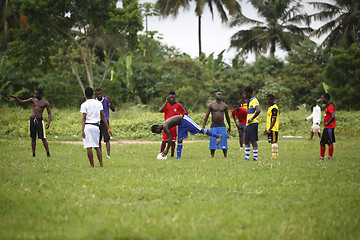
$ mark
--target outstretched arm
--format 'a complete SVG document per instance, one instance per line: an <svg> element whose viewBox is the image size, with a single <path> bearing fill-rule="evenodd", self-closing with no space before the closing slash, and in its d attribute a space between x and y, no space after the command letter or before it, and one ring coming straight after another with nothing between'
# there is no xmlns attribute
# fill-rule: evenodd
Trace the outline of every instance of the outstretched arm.
<svg viewBox="0 0 360 240"><path fill-rule="evenodd" d="M27 104L31 102L33 102L33 98L31 98L24 100L19 99L17 96L13 95L9 95L11 94L7 95L9 98L14 98L18 103L18 104L22 105Z"/></svg>

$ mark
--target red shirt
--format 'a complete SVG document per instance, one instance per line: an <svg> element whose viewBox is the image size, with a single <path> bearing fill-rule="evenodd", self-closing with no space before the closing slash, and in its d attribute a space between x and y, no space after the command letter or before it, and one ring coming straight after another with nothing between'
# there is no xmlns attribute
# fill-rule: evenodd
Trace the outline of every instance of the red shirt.
<svg viewBox="0 0 360 240"><path fill-rule="evenodd" d="M331 103L326 107L325 112L324 119L324 123L329 121L331 118L331 113L335 112L335 108L333 104ZM336 123L336 119L335 119L328 125L323 127L326 128L335 128Z"/></svg>
<svg viewBox="0 0 360 240"><path fill-rule="evenodd" d="M239 124L246 124L247 112L247 110L241 107L240 106L239 111L237 111L234 109L232 110L232 114L233 118L235 115L239 121Z"/></svg>
<svg viewBox="0 0 360 240"><path fill-rule="evenodd" d="M165 113L164 115L164 119L166 120L171 117L174 116L182 114L184 115L187 114L187 110L179 103L175 103L171 105L169 102L165 105L165 107L163 112Z"/></svg>

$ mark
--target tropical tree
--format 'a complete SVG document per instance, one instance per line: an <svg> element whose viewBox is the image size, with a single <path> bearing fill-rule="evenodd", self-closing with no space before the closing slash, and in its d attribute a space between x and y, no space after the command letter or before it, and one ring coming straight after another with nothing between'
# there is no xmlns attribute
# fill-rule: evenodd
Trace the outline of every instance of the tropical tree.
<svg viewBox="0 0 360 240"><path fill-rule="evenodd" d="M50 57L56 53L57 48L61 47L65 50L64 55L71 64L72 69L81 88L84 92L84 85L83 81L84 75L88 86L94 87L94 63L99 52L104 58L106 66L102 79L98 80L101 84L107 76L111 60L118 49L123 49L127 42L129 50L135 48L137 43L137 32L142 29L141 11L136 0L122 0L122 7L118 7L117 0L94 1L90 0L66 0L62 1L52 0L41 0L36 2L27 0L13 0L12 2L15 9L22 14L27 16L28 29L17 31L18 40L10 43L10 55L15 59L13 60L21 65L29 65L28 69L35 66L40 62L49 62Z"/></svg>
<svg viewBox="0 0 360 240"><path fill-rule="evenodd" d="M322 2L310 2L309 4L313 5L313 7L321 11L310 16L313 18L322 21L327 20L331 20L312 33L316 36L321 36L330 32L323 42L322 45L329 48L336 47L341 47L348 48L354 43L360 44L360 1L356 0L335 0L335 4L328 3Z"/></svg>
<svg viewBox="0 0 360 240"><path fill-rule="evenodd" d="M264 19L263 21L251 19L243 15L239 15L230 22L230 27L237 27L246 24L256 25L249 30L240 30L231 37L231 48L235 48L239 51L239 55L245 55L251 52L258 54L263 53L269 50L271 55L273 55L278 47L287 51L292 49L291 44L299 45L304 40L308 38L306 35L312 32L312 28L308 26L310 22L308 16L300 11L302 6L299 0L251 0L249 1L257 10L259 15ZM307 26L303 27L299 25L306 22Z"/></svg>
<svg viewBox="0 0 360 240"><path fill-rule="evenodd" d="M205 6L208 5L209 9L213 17L214 7L215 7L219 13L221 18L222 22L226 22L229 20L227 15L234 16L238 14L241 15L241 7L237 0L195 0L196 3L195 12L198 18L198 31L199 53L199 59L202 53L201 42L201 20ZM157 0L157 6L160 10L160 14L163 16L167 16L171 15L175 17L178 15L180 8L187 9L190 7L191 0ZM226 9L228 12L227 14Z"/></svg>

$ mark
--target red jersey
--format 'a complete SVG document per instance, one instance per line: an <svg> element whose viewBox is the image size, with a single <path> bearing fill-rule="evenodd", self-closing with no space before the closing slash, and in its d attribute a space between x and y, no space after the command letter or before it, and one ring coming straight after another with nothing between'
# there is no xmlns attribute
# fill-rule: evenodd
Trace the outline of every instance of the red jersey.
<svg viewBox="0 0 360 240"><path fill-rule="evenodd" d="M335 108L333 104L331 103L326 107L325 112L324 119L324 123L327 122L329 122L331 118L331 113L335 112ZM336 123L336 119L335 119L328 125L323 127L326 128L335 128Z"/></svg>
<svg viewBox="0 0 360 240"><path fill-rule="evenodd" d="M174 102L176 103L171 104L168 102L165 106L163 113L164 111L165 115L164 113L164 119L166 120L171 117L174 116L182 114L184 115L188 113L186 109L179 103Z"/></svg>
<svg viewBox="0 0 360 240"><path fill-rule="evenodd" d="M233 118L235 115L239 121L239 124L246 124L247 114L247 110L245 108L241 107L240 106L239 111L237 111L234 109L232 110L232 114Z"/></svg>

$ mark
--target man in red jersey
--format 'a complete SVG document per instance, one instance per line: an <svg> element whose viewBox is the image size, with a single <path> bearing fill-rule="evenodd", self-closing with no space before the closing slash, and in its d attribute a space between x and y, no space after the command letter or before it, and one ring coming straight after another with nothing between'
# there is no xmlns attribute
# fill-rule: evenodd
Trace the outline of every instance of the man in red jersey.
<svg viewBox="0 0 360 240"><path fill-rule="evenodd" d="M323 103L327 105L326 106L324 118L324 128L322 136L320 143L320 159L322 160L324 159L325 151L325 146L327 143L329 147L328 154L328 159L332 159L334 148L333 144L335 141L335 136L334 131L336 123L335 113L335 109L334 105L330 101L330 96L328 93L324 93L321 98Z"/></svg>
<svg viewBox="0 0 360 240"><path fill-rule="evenodd" d="M175 92L171 91L166 99L165 103L159 108L159 112L163 113L164 111L164 119L166 120L173 116L180 115L180 114L184 115L188 114L188 112L181 104L176 102L176 96ZM170 131L172 138L171 153L171 157L174 157L175 148L175 144L177 137L177 126L176 126L172 128L171 127ZM165 132L163 132L163 135L161 147L161 153L165 150L168 140L167 136ZM180 154L182 149L182 139L178 141L177 152L178 158L181 158Z"/></svg>
<svg viewBox="0 0 360 240"><path fill-rule="evenodd" d="M243 149L244 135L244 130L246 126L247 112L247 111L245 108L241 107L239 107L239 103L235 102L233 105L232 116L236 126L238 130L239 135L240 151L244 150Z"/></svg>

